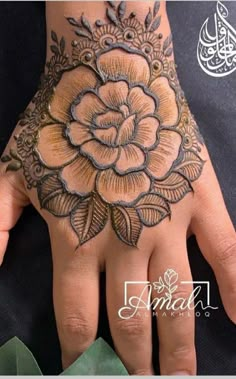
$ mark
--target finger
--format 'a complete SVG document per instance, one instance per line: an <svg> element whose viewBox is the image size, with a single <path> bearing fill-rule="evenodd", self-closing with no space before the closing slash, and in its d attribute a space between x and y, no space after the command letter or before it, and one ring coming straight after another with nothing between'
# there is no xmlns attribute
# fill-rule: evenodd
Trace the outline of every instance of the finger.
<svg viewBox="0 0 236 379"><path fill-rule="evenodd" d="M122 250L116 251L112 254L110 253L106 263L107 297L107 306L109 322L112 336L116 350L128 371L132 375L153 375L152 362L152 344L151 321L151 313L145 308L135 311L135 307L130 306L121 310L124 306L125 282L147 282L148 255L143 251L132 248L123 248ZM127 285L128 290L127 295L129 299L133 296L141 297L143 301L147 304L148 300L148 291L144 290L145 284L132 283ZM138 303L138 301L133 301L133 303Z"/></svg>
<svg viewBox="0 0 236 379"><path fill-rule="evenodd" d="M53 259L53 293L55 314L62 355L62 364L64 369L71 365L93 342L96 338L98 323L99 291L99 274L100 270L99 265L94 253L94 247L90 244L86 244L75 251L76 241L68 230L68 226L66 224L64 228L54 226L50 233L52 243Z"/></svg>
<svg viewBox="0 0 236 379"><path fill-rule="evenodd" d="M203 175L204 187L204 191L199 190L200 194L196 199L196 207L195 216L192 222L191 228L196 236L199 246L206 259L212 267L215 273L224 306L227 313L231 320L236 323L236 242L235 231L226 208L219 185L210 161L207 161Z"/></svg>
<svg viewBox="0 0 236 379"><path fill-rule="evenodd" d="M5 173L5 167L1 164L0 171L0 265L1 265L6 250L9 237L9 232L15 225L21 214L23 209L29 202L29 200L24 191L24 187L21 182L20 177L16 173L10 172Z"/></svg>
<svg viewBox="0 0 236 379"><path fill-rule="evenodd" d="M174 229L171 233L171 238L164 238L159 242L158 247L153 253L150 261L149 276L151 282L158 282L161 277L165 286L159 293L153 289L154 311L157 317L157 322L159 342L159 358L161 375L196 375L196 356L194 344L194 311L189 309L186 305L189 298L193 290L192 284L182 283L182 281L192 282L192 279L187 255L186 242L186 233L178 233ZM159 299L159 303L155 307L155 299ZM171 296L168 301L167 293ZM162 302L166 298L166 303ZM181 308L180 304L185 304Z"/></svg>

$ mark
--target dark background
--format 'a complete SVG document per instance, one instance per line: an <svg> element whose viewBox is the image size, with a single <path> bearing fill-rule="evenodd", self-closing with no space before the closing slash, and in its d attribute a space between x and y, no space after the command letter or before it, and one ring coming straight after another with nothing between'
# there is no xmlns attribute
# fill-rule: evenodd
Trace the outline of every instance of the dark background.
<svg viewBox="0 0 236 379"><path fill-rule="evenodd" d="M56 374L60 372L60 354L54 318L51 293L52 283L52 267L48 234L46 225L33 208L28 206L20 221L12 232L4 263L0 269L0 346L15 334L32 350L44 374ZM216 2L176 2L168 3L168 9L174 40L175 52L179 76L183 87L206 142L217 173L228 209L235 224L236 218L236 169L235 160L236 138L236 71L227 77L219 79L210 77L202 71L197 62L196 50L200 28L206 18L215 12ZM0 155L14 128L19 114L23 111L37 89L37 84L45 62L45 29L44 2L0 2ZM211 304L219 307L219 311L213 311L209 319L203 316L196 319L196 342L198 358L198 375L236 375L236 327L228 319L223 309L212 271L202 257L194 239L189 240L189 256L194 280L206 280L211 282ZM103 292L101 305L99 334L111 344L106 314L104 298L104 277L102 277ZM236 2L231 1L225 3L229 11L228 21L236 28ZM157 353L155 354L155 364L158 370ZM155 340L155 353L158 347Z"/></svg>

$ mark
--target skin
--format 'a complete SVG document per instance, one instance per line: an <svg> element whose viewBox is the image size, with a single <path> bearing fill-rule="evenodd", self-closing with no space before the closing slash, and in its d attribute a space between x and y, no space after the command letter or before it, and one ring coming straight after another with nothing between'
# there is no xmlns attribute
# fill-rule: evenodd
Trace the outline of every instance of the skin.
<svg viewBox="0 0 236 379"><path fill-rule="evenodd" d="M154 375L152 365L152 347L151 314L147 317L134 317L128 320L122 320L117 313L119 308L123 305L124 281L149 281L154 282L170 267L175 270L183 281L192 281L187 255L186 242L187 236L194 234L204 256L211 266L215 273L226 312L232 321L236 323L236 246L235 231L225 206L221 191L210 160L206 147L201 149L201 157L205 162L202 174L192 185L195 194L189 193L179 202L172 205L171 221L167 218L153 228L144 228L139 240L138 247L130 246L118 239L109 222L97 236L76 249L79 240L71 229L68 218L57 218L40 207L36 191L28 189L21 170L15 172L7 171L4 164L0 164L0 261L2 262L7 245L10 230L16 223L24 207L31 202L47 222L51 241L54 270L53 275L53 290L56 319L61 346L63 367L68 367L96 338L98 319L99 295L99 276L101 271L106 271L107 283L107 308L111 332L116 350L131 375ZM194 344L194 313L189 317L169 317L157 319L160 347L159 356L162 375L179 374L184 373L192 375L196 374L196 356ZM105 20L105 7L103 2L93 3L83 2L79 4L70 2L47 3L47 16L48 38L47 61L50 57L50 31L55 30L59 35L63 35L68 43L75 37L65 18L66 17L80 18L82 11L93 25L96 19ZM127 2L127 13L134 11L142 23L152 2ZM170 34L170 30L164 2L161 2L161 10L162 22L159 30L165 38ZM176 297L188 298L192 290L191 286L179 285ZM13 136L4 152L16 145ZM15 135L21 128L17 125ZM140 290L135 288L134 293Z"/></svg>

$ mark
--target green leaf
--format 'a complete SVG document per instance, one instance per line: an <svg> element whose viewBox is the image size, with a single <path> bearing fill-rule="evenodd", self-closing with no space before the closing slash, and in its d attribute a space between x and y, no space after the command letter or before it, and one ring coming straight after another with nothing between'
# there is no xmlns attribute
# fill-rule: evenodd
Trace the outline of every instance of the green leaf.
<svg viewBox="0 0 236 379"><path fill-rule="evenodd" d="M74 363L60 375L129 375L123 364L113 350L102 338L98 338Z"/></svg>
<svg viewBox="0 0 236 379"><path fill-rule="evenodd" d="M27 347L16 337L14 337L4 344L0 349L0 375L42 375L41 371L33 355Z"/></svg>

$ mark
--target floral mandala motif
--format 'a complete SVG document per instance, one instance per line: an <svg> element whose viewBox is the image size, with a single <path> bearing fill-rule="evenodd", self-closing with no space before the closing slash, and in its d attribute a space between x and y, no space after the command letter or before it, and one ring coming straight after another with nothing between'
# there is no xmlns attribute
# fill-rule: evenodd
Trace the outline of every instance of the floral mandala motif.
<svg viewBox="0 0 236 379"><path fill-rule="evenodd" d="M191 183L200 176L203 166L203 160L198 155L202 141L194 120L191 115L178 82L173 63L168 57L172 54L171 37L162 42L162 35L155 33L160 24L159 7L155 1L153 13L148 13L143 26L133 13L122 21L125 14L125 2L121 2L118 7L110 4L107 11L107 15L109 22L105 24L98 20L93 28L83 14L80 21L71 18L67 19L75 28L79 41L73 41L71 60L65 52L65 42L63 37L59 42L56 33L52 32L52 39L55 43L51 48L53 55L47 66L49 71L44 75L40 89L33 102L33 109L27 109L19 124L23 129L16 139L17 152L12 152L1 159L9 164L7 169L16 170L23 167L24 176L29 188L36 187L41 207L58 217L69 217L81 245L101 232L109 219L118 237L127 244L136 246L143 226L154 226L171 214L170 204L180 201L192 188ZM37 118L37 121L33 127L32 120Z"/></svg>

